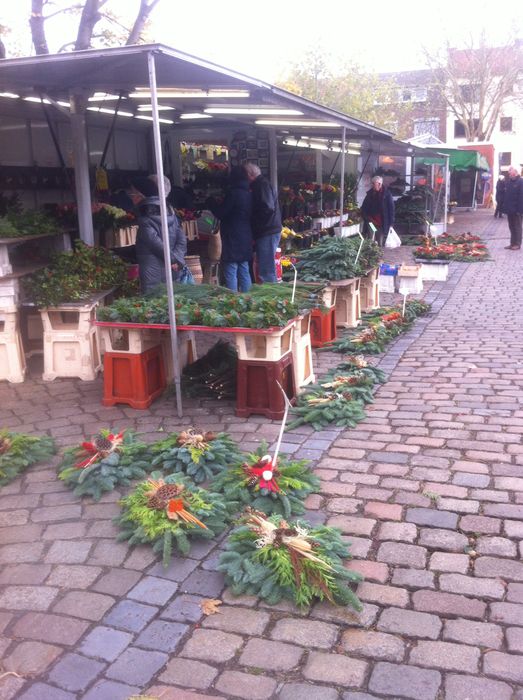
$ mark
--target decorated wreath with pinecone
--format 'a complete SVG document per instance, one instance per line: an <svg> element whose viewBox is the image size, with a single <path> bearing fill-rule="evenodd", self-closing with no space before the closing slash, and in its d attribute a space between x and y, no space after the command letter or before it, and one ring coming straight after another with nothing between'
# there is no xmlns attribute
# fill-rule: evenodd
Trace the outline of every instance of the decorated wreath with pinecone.
<svg viewBox="0 0 523 700"><path fill-rule="evenodd" d="M235 442L225 433L200 432L191 428L178 434L174 433L154 446L155 456L152 463L154 467L160 469L165 473L179 473L187 475L196 483L201 483L235 463L241 460L241 455Z"/></svg>
<svg viewBox="0 0 523 700"><path fill-rule="evenodd" d="M256 595L274 605L284 598L289 598L301 607L309 607L316 599L325 600L338 605L349 605L361 611L361 603L348 584L361 581L361 575L344 567L344 561L349 558L348 546L342 541L340 530L325 526L313 527L303 521L288 522L279 515L268 516L263 513L248 509L243 522L229 537L226 550L220 557L218 569L224 573L226 582L235 595Z"/></svg>
<svg viewBox="0 0 523 700"><path fill-rule="evenodd" d="M121 500L122 514L115 520L122 530L117 539L128 541L130 545L151 544L154 552L162 554L164 567L168 566L175 548L183 555L189 554L192 538L197 537L210 539L224 530L226 526L226 510L219 495L191 485L188 479L180 475L170 475L164 478L157 472L153 472L150 479L139 484L131 494Z"/></svg>
<svg viewBox="0 0 523 700"><path fill-rule="evenodd" d="M59 466L59 478L71 487L76 496L90 496L95 500L99 500L104 492L110 491L119 486L126 486L136 479L143 479L152 470L150 447L137 439L136 434L129 429L118 433L105 429L90 440L82 442L80 446L67 449Z"/></svg>
<svg viewBox="0 0 523 700"><path fill-rule="evenodd" d="M320 480L307 466L307 460L290 460L284 456L279 456L276 466L269 455L265 454L268 445L264 444L255 453L248 455L246 461L238 463L221 472L212 482L213 489L223 494L229 511L237 512L248 505L267 514L281 514L288 518L293 514L300 514L304 512L303 500L311 493L319 488Z"/></svg>
<svg viewBox="0 0 523 700"><path fill-rule="evenodd" d="M47 436L32 436L22 433L11 432L5 429L0 431L0 486L7 484L31 465L49 458L56 453L54 440Z"/></svg>

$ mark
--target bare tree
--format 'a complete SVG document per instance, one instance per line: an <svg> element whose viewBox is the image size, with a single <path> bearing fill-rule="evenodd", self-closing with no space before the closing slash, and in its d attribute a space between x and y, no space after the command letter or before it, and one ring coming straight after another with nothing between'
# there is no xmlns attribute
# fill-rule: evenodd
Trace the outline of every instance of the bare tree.
<svg viewBox="0 0 523 700"><path fill-rule="evenodd" d="M30 23L32 42L37 55L50 53L45 32L45 23L58 15L68 14L73 17L78 15L78 24L76 34L76 38L64 43L60 51L71 49L77 51L92 48L93 43L105 45L135 44L139 42L147 26L151 13L160 0L139 0L139 8L133 21L129 24L125 24L116 17L107 6L110 0L88 0L59 7L54 12L44 13L45 6L52 4L47 0L32 0L32 9ZM113 31L110 27L119 27L117 32Z"/></svg>
<svg viewBox="0 0 523 700"><path fill-rule="evenodd" d="M476 43L472 38L464 49L452 48L448 41L440 52L431 53L427 48L424 51L427 64L432 71L435 84L440 94L457 120L463 125L467 142L488 141L506 102L514 97L518 79L523 72L523 55L520 44L516 41L501 47L489 46L484 32Z"/></svg>

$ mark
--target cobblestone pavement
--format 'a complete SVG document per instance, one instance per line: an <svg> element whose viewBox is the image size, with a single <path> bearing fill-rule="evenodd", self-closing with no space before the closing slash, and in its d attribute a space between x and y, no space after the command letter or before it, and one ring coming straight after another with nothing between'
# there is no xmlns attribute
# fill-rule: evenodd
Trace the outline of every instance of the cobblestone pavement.
<svg viewBox="0 0 523 700"><path fill-rule="evenodd" d="M449 282L432 284L425 296L433 302L433 312L393 344L380 363L390 376L357 429L313 432L307 426L286 435L284 451L312 459L322 480L321 493L308 498L309 518L339 527L352 544L353 567L366 576L357 593L365 603L362 615L321 603L305 614L286 604L269 607L250 597L232 598L215 566L222 542L201 544L165 571L146 546L132 549L114 539L119 493L106 494L98 504L74 497L56 478L55 464L36 467L1 491L0 502L0 648L3 670L21 674L0 677L0 700L123 700L142 691L165 700L200 700L207 698L349 700L408 698L415 700L523 700L523 382L522 279L521 254L502 250L508 239L505 220L495 222L490 211L458 216L454 230L484 230L495 262L473 265L453 264ZM208 429L225 429L247 449L276 438L277 425L259 417L236 419L231 404L207 401L186 403L186 420L177 420L171 397L157 401L149 411L100 407L101 383L57 380L51 384L32 379L21 385L0 385L0 423L17 430L53 434L61 445L73 444L103 426L133 427L151 440L158 438L158 429L175 430L193 423ZM223 598L221 613L203 618L199 604L204 597ZM339 355L321 354L320 371L338 363ZM389 260L407 259L409 251L402 249L386 253Z"/></svg>

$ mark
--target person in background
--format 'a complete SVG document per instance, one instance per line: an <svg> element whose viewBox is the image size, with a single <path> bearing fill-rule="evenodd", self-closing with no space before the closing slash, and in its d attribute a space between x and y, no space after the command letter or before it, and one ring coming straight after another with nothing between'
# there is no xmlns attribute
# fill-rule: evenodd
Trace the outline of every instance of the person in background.
<svg viewBox="0 0 523 700"><path fill-rule="evenodd" d="M252 285L249 268L249 264L253 256L253 243L251 223L252 207L252 195L249 188L249 183L244 169L238 166L231 169L229 181L229 188L222 203L218 204L213 198L209 198L206 203L207 208L220 220L220 232L222 243L221 263L226 287L233 291L248 292Z"/></svg>
<svg viewBox="0 0 523 700"><path fill-rule="evenodd" d="M243 167L250 185L252 194L252 210L251 223L257 262L258 275L262 282L276 282L275 254L279 244L282 228L282 219L277 194L268 180L262 175L259 166L253 163L247 162Z"/></svg>
<svg viewBox="0 0 523 700"><path fill-rule="evenodd" d="M511 165L508 170L508 178L506 185L502 211L507 215L508 223L511 236L509 245L504 248L509 250L520 250L522 241L523 203L523 180L520 175L519 169L515 165Z"/></svg>
<svg viewBox="0 0 523 700"><path fill-rule="evenodd" d="M500 173L499 179L496 184L495 196L496 202L496 207L494 215L495 218L503 218L503 204L506 188L506 179L504 175Z"/></svg>
<svg viewBox="0 0 523 700"><path fill-rule="evenodd" d="M376 236L376 240L381 247L384 243L390 228L394 223L394 201L390 192L383 185L383 178L377 175L372 178L372 188L368 190L360 209L364 220L366 224L372 223L377 229Z"/></svg>
<svg viewBox="0 0 523 700"><path fill-rule="evenodd" d="M133 197L138 215L138 232L136 242L136 255L139 266L139 273L142 293L147 293L151 291L158 285L166 281L163 243L161 224L160 205L157 174L147 177L140 177L132 181ZM173 210L169 206L167 217L171 263L174 280L178 280L183 267L187 244L185 235ZM170 190L170 182L166 177L164 183L166 197Z"/></svg>

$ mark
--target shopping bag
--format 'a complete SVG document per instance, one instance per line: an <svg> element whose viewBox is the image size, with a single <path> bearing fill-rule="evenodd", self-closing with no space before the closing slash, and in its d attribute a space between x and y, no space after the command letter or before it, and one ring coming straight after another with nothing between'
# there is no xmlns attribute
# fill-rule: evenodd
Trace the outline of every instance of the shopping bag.
<svg viewBox="0 0 523 700"><path fill-rule="evenodd" d="M184 265L182 268L178 282L182 284L195 284L195 281L193 276L191 272L188 267Z"/></svg>
<svg viewBox="0 0 523 700"><path fill-rule="evenodd" d="M396 248L401 246L401 239L395 231L393 227L390 227L385 243L385 248Z"/></svg>

